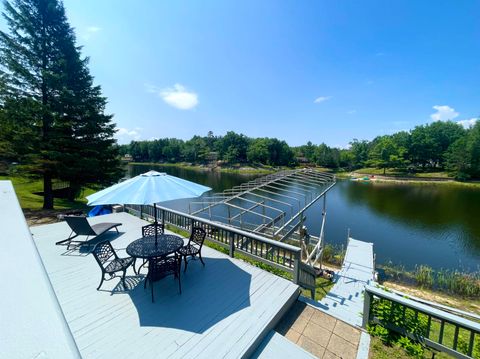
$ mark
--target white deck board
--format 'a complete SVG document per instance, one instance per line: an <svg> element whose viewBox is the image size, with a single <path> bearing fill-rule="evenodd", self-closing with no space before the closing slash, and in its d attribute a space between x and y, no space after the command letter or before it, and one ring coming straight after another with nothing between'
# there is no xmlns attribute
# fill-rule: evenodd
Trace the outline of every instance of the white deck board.
<svg viewBox="0 0 480 359"><path fill-rule="evenodd" d="M286 338L280 334L272 330L264 340L257 350L252 356L252 359L275 359L284 358L307 359L312 359L316 357L309 353Z"/></svg>
<svg viewBox="0 0 480 359"><path fill-rule="evenodd" d="M307 299L301 299L331 315L352 325L361 326L362 320L363 306L364 298L363 294L365 285L369 284L374 281L374 267L373 244L349 238L349 240L344 262L341 269L336 275L336 283L321 301L317 302L311 301Z"/></svg>
<svg viewBox="0 0 480 359"><path fill-rule="evenodd" d="M125 291L117 278L104 283L101 291L95 290L100 280L101 272L93 256L76 252L66 253L66 247L54 245L56 241L66 238L70 232L66 223L62 223L31 227L31 231L65 316L81 354L85 358L145 358L154 357L177 358L210 358L214 357L237 358L249 353L258 342L271 328L276 317L298 294L298 286L286 280L241 261L233 259L207 247L203 247L204 268L198 260L190 262L186 274L182 276L182 294L178 294L178 283L170 276L154 284L155 303L151 303L150 288L143 289L143 277L134 275L131 269L127 274L127 290ZM104 239L110 239L120 256L126 256L125 247L141 235L141 226L147 223L126 213L121 213L91 218L90 222L121 222L120 235L113 231L104 235Z"/></svg>

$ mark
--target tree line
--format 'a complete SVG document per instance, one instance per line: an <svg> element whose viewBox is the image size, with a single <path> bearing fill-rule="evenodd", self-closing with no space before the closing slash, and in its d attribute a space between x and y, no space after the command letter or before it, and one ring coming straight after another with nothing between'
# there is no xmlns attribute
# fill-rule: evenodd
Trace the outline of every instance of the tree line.
<svg viewBox="0 0 480 359"><path fill-rule="evenodd" d="M274 138L251 138L232 131L223 136L215 136L211 131L205 136L196 136L186 141L180 139L168 138L149 141L133 141L129 144L120 146L120 155L130 155L136 162L188 162L196 164L206 164L216 160L229 164L242 164L280 166L293 166L304 164L312 164L328 168L351 170L367 167L375 167L383 170L390 169L406 172L448 171L458 179L480 178L480 121L470 128L466 129L452 121L439 121L417 127L410 131L402 131L389 135L377 136L372 141L354 139L346 149L331 147L323 143L317 145L310 142L301 146L291 147L284 141Z"/></svg>

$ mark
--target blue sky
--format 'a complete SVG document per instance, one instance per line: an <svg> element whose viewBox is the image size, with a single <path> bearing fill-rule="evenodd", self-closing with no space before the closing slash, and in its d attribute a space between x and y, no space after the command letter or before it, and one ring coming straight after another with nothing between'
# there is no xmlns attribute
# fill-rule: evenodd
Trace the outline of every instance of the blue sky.
<svg viewBox="0 0 480 359"><path fill-rule="evenodd" d="M278 137L295 146L309 141L345 147L352 138L366 139L427 123L435 119L465 121L480 116L480 1L474 1L250 1L174 1L64 0L70 22L76 29L78 42L84 46L83 53L91 58L91 72L109 100L108 111L115 114L120 142L165 137L189 138L195 134L206 135L209 130L219 135L231 130L255 137Z"/></svg>

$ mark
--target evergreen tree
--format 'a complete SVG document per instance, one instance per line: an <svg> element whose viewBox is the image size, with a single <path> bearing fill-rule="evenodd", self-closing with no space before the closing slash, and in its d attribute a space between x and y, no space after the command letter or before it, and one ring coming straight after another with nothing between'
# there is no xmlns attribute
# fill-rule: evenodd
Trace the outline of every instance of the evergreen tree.
<svg viewBox="0 0 480 359"><path fill-rule="evenodd" d="M93 79L88 70L88 58L81 59L80 48L75 45L75 35L67 20L63 4L57 0L14 0L4 2L4 15L9 29L8 33L0 31L0 128L4 131L0 143L8 143L28 175L42 177L44 185L44 209L53 208L52 179L68 180L75 189L88 184L107 184L117 179L120 175L114 136L115 126L111 121L112 116L104 114L106 99L102 97L100 87L93 85Z"/></svg>

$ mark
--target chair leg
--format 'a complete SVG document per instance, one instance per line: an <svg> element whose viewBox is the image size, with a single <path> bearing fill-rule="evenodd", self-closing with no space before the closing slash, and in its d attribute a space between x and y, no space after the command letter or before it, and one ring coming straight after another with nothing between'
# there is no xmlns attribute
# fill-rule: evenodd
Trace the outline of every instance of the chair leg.
<svg viewBox="0 0 480 359"><path fill-rule="evenodd" d="M184 263L185 261L184 270L184 274L186 272L188 261L187 260L187 256L184 256Z"/></svg>
<svg viewBox="0 0 480 359"><path fill-rule="evenodd" d="M153 282L150 283L151 289L152 303L154 303L154 299L153 286Z"/></svg>
<svg viewBox="0 0 480 359"><path fill-rule="evenodd" d="M99 286L98 285L97 290L99 290L103 283L104 279L104 274L102 271L102 276Z"/></svg>
<svg viewBox="0 0 480 359"><path fill-rule="evenodd" d="M126 272L126 268L123 272L122 280L124 288L125 290L126 288L125 280Z"/></svg>
<svg viewBox="0 0 480 359"><path fill-rule="evenodd" d="M136 258L134 258L132 265L135 276L136 275L138 274L135 267L136 262Z"/></svg>
<svg viewBox="0 0 480 359"><path fill-rule="evenodd" d="M203 266L205 266L205 264L202 258L201 252L198 253L199 257L199 258Z"/></svg>

